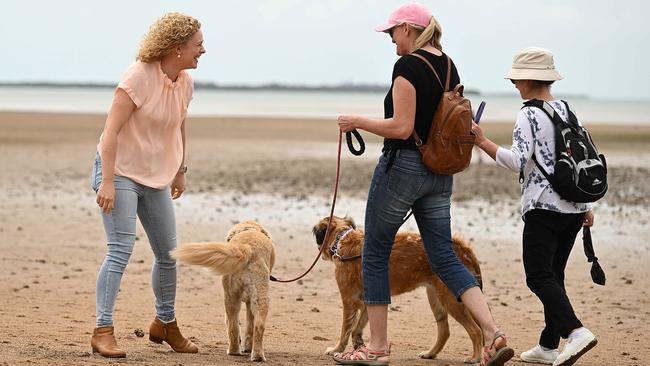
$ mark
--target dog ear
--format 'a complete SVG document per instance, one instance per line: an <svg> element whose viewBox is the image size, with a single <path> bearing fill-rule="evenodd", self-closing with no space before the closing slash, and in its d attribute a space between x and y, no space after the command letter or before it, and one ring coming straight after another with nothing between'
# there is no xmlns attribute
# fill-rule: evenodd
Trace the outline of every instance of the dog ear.
<svg viewBox="0 0 650 366"><path fill-rule="evenodd" d="M234 228L229 230L225 238L226 242L230 242L230 241L232 238L236 233L236 232L234 229Z"/></svg>
<svg viewBox="0 0 650 366"><path fill-rule="evenodd" d="M356 225L353 219L348 215L347 214L344 218L344 220L348 225L354 229L356 229Z"/></svg>
<svg viewBox="0 0 650 366"><path fill-rule="evenodd" d="M266 236L270 239L271 239L270 235L266 229L260 225L259 226L259 230Z"/></svg>
<svg viewBox="0 0 650 366"><path fill-rule="evenodd" d="M315 236L316 242L318 245L322 245L323 243L326 229L327 228L322 225L319 224L313 227L313 235Z"/></svg>

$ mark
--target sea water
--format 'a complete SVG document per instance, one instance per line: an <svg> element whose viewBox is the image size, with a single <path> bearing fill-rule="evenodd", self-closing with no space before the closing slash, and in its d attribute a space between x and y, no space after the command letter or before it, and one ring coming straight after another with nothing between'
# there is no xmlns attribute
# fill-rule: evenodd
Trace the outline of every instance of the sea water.
<svg viewBox="0 0 650 366"><path fill-rule="evenodd" d="M195 92L188 112L190 116L216 116L316 118L333 119L342 114L359 114L379 118L383 116L383 101L386 93L343 91L250 90L208 90L200 89ZM114 91L112 88L6 86L0 88L0 111L83 113L106 113L110 107ZM567 97L582 123L641 125L650 125L650 101L606 100ZM483 100L487 102L482 121L513 121L522 104L522 100L515 95L508 96L467 94L475 107Z"/></svg>

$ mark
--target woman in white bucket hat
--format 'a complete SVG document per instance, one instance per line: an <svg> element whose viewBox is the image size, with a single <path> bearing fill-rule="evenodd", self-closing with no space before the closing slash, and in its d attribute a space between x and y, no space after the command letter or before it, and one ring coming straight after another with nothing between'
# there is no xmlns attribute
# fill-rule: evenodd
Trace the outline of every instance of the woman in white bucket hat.
<svg viewBox="0 0 650 366"><path fill-rule="evenodd" d="M535 107L526 106L519 111L513 134L512 149L500 147L486 137L478 125L474 123L472 129L476 137L476 145L496 161L497 165L522 174L522 217L525 223L523 233L523 260L528 287L538 296L544 307L545 325L537 345L520 356L523 361L556 365L571 365L598 342L595 337L576 317L564 287L564 273L568 258L578 233L582 226L592 226L594 217L588 204L571 202L563 199L552 188L548 180L535 164L533 156L551 175L554 171L555 153L555 135L553 122L543 111ZM524 100L538 99L547 102L562 119L567 121L569 112L565 104L551 95L551 84L563 78L555 69L553 55L549 50L530 46L520 51L515 55L511 69L505 77L513 83ZM561 353L558 349L560 338L568 339Z"/></svg>

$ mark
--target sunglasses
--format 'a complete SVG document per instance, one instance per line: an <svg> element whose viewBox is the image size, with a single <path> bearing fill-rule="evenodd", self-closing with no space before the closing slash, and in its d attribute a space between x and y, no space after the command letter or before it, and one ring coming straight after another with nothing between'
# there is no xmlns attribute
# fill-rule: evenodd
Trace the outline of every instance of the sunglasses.
<svg viewBox="0 0 650 366"><path fill-rule="evenodd" d="M393 27L388 30L387 31L387 32L392 39L393 37L393 36L395 29L399 27L403 24L405 23L403 23L398 25L397 25Z"/></svg>
<svg viewBox="0 0 650 366"><path fill-rule="evenodd" d="M510 79L511 82L514 86L516 84L515 81L516 80Z"/></svg>

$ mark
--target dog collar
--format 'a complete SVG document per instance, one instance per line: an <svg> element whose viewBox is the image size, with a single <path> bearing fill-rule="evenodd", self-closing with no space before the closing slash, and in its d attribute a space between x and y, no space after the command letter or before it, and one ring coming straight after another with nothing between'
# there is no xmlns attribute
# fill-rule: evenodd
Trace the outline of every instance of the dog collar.
<svg viewBox="0 0 650 366"><path fill-rule="evenodd" d="M348 228L348 229L342 232L341 232L337 235L333 244L330 248L330 253L333 258L338 258L342 261L351 260L355 259L360 258L360 256L356 256L342 257L338 252L340 242L351 232L355 230L352 228Z"/></svg>

